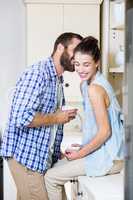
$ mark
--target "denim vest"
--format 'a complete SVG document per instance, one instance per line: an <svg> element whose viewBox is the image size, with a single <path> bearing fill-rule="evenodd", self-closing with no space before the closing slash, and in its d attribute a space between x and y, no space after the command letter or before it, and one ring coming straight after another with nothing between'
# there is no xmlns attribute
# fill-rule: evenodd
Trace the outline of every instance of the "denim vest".
<svg viewBox="0 0 133 200"><path fill-rule="evenodd" d="M121 109L119 105L113 90L110 84L99 71L98 71L92 83L95 84L99 85L104 88L108 95L109 96L110 104L108 108L108 116L110 124L111 130L111 135L105 143L99 148L90 154L85 157L85 162L86 174L89 176L100 176L104 175L110 170L113 165L113 160L123 159L124 155L124 132L123 123L121 119ZM88 92L89 84L85 80L82 84L81 89L83 97L84 117L83 133L83 137L82 144L84 145L90 142L94 137L97 133L98 130L96 121L94 113L90 101Z"/></svg>

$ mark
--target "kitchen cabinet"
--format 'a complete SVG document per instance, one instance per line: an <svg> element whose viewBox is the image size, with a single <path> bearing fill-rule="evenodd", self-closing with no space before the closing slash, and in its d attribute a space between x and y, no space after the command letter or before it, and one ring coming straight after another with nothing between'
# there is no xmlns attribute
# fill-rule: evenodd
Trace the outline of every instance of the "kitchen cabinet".
<svg viewBox="0 0 133 200"><path fill-rule="evenodd" d="M122 172L120 173L107 176L95 177L79 176L78 179L78 191L76 200L114 200L124 200L124 194L123 190L124 186L124 177L122 173Z"/></svg>
<svg viewBox="0 0 133 200"><path fill-rule="evenodd" d="M78 0L67 1L63 0L52 0L48 1L42 0L25 0L27 13L27 65L31 64L37 60L49 56L51 53L53 48L54 42L59 35L64 32L76 32L84 36L92 35L99 39L100 23L100 5L101 1L91 0L86 0L82 1ZM79 87L80 81L78 77L75 73L71 73L65 72L64 77L64 87L66 99L67 102L81 102L81 98L80 91Z"/></svg>
<svg viewBox="0 0 133 200"><path fill-rule="evenodd" d="M3 184L4 186L3 181L3 159L0 155L0 187L1 185L0 190L0 199L3 200ZM2 143L1 138L2 134L0 130L0 150L1 148L1 141Z"/></svg>
<svg viewBox="0 0 133 200"><path fill-rule="evenodd" d="M92 35L99 39L99 33L100 19L99 14L100 10L100 6L98 5L94 5L88 4L90 5L86 5L80 4L82 5L77 4L75 5L64 5L64 21L63 32L65 32L70 31L79 33L84 36ZM80 85L80 80L77 74L75 73L71 73L71 74L67 72L67 73L64 74L64 81L69 84L69 87L64 87L65 93L65 94L67 101L73 101L78 102L76 101L81 101L81 95L79 87L80 88L79 83Z"/></svg>

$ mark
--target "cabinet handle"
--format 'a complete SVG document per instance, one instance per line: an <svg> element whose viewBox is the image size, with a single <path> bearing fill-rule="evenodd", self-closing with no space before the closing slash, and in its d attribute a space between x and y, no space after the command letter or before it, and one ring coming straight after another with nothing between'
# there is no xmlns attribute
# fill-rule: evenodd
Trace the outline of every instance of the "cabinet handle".
<svg viewBox="0 0 133 200"><path fill-rule="evenodd" d="M83 192L78 192L77 196L78 195L79 196L83 196Z"/></svg>
<svg viewBox="0 0 133 200"><path fill-rule="evenodd" d="M65 87L69 87L71 85L69 83L65 83Z"/></svg>
<svg viewBox="0 0 133 200"><path fill-rule="evenodd" d="M78 183L78 180L76 179L71 179L70 182L73 183Z"/></svg>

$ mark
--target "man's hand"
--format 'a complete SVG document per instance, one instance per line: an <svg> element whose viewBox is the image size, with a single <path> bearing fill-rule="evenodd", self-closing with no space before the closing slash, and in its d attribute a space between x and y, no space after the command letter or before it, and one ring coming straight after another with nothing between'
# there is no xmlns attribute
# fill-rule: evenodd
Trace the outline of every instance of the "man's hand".
<svg viewBox="0 0 133 200"><path fill-rule="evenodd" d="M76 117L77 113L77 109L70 109L72 110L63 111L59 110L54 113L56 118L56 123L61 124L67 123L68 122L72 120Z"/></svg>
<svg viewBox="0 0 133 200"><path fill-rule="evenodd" d="M36 114L33 119L32 122L27 126L30 128L43 126L43 125L47 126L55 124L63 124L68 122L72 120L76 117L77 111L77 109L72 109L70 110L65 111L59 110L58 110L54 113L43 114L41 113L36 113Z"/></svg>

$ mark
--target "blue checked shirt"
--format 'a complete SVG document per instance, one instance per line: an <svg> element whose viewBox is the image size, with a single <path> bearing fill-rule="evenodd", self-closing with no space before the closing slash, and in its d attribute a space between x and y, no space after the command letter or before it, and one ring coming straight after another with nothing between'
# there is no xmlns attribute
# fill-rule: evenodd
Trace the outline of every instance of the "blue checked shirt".
<svg viewBox="0 0 133 200"><path fill-rule="evenodd" d="M12 99L12 103L8 122L3 139L2 145L1 154L4 158L12 157L20 163L30 169L37 172L44 173L47 169L47 165L49 148L51 129L52 131L52 126L43 126L36 128L28 128L27 126L33 119L36 113L40 112L44 114L56 112L57 99L56 94L56 84L57 76L55 68L53 61L51 57L47 59L39 62L33 65L22 74L21 78L17 82L13 100ZM54 145L53 162L56 162L60 156L60 145L62 140L63 132L63 125L58 125ZM63 95L62 106L64 103L64 93ZM62 89L63 92L63 86Z"/></svg>

